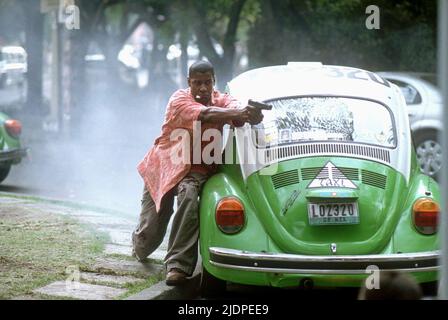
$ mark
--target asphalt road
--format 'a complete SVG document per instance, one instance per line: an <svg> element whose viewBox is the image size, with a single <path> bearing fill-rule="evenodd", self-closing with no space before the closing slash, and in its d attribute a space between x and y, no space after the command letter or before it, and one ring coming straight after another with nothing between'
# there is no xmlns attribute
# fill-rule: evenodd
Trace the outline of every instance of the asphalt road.
<svg viewBox="0 0 448 320"><path fill-rule="evenodd" d="M70 134L51 130L51 127L45 126L48 117L32 117L25 110L8 108L7 113L22 121L23 127L21 140L23 146L29 148L29 156L19 164L12 167L9 175L0 185L0 191L17 193L69 201L114 210L129 222L128 235L122 235L123 230L117 230L117 237L130 240L131 231L138 221L143 186L143 182L136 169L137 165L150 147L159 132L164 112L151 105L149 97L143 93L138 95L127 88L113 93L101 89L96 92L98 97L90 101L78 130L72 130ZM165 240L155 255L160 260L165 255L170 228Z"/></svg>
<svg viewBox="0 0 448 320"><path fill-rule="evenodd" d="M268 287L248 286L233 284L228 284L227 290L224 294L210 300L247 300L247 299L263 301L269 300L276 301L284 301L297 300L298 302L304 300L328 301L341 300L356 300L358 296L358 289L356 288L319 289L313 288L315 289L289 288L274 288ZM198 296L197 299L203 299L202 297Z"/></svg>
<svg viewBox="0 0 448 320"><path fill-rule="evenodd" d="M109 99L93 101L89 112L84 115L83 122L79 129L70 136L44 128L45 116L37 120L19 112L17 116L23 123L22 144L30 149L29 156L18 165L12 167L10 174L0 186L0 191L9 191L74 201L122 211L125 215L138 217L143 183L136 169L138 163L152 144L154 139L159 132L163 115L159 110L153 110L150 103L130 97L127 92L117 97L115 102L108 104Z"/></svg>
<svg viewBox="0 0 448 320"><path fill-rule="evenodd" d="M143 186L142 181L136 170L136 165L144 152L137 152L127 145L118 146L115 141L104 141L96 143L92 141L81 142L77 141L64 141L58 138L47 140L24 139L24 145L30 148L29 157L20 164L13 167L8 177L0 186L0 190L29 194L79 202L117 210L129 215L136 215L140 205L140 198Z"/></svg>

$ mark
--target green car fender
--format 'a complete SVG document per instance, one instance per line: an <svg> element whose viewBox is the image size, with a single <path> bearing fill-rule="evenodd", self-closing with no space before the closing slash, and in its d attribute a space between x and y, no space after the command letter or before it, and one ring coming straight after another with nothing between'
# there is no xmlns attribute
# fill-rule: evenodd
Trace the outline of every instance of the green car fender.
<svg viewBox="0 0 448 320"><path fill-rule="evenodd" d="M11 137L7 132L3 124L7 120L11 118L5 114L0 112L0 149L2 148L6 145L8 145L10 149L19 148L21 147L20 140L17 138Z"/></svg>
<svg viewBox="0 0 448 320"><path fill-rule="evenodd" d="M0 112L0 151L1 151L5 150L6 145L8 150L20 149L21 148L21 144L19 139L14 137L11 137L7 132L3 124L7 120L11 118L6 115L6 114ZM16 164L20 163L21 159L22 158L18 158L10 161L11 164Z"/></svg>
<svg viewBox="0 0 448 320"><path fill-rule="evenodd" d="M417 162L416 154L414 147L411 150L411 179L409 184L407 198L405 202L399 223L394 233L392 240L392 253L396 253L400 252L404 253L411 252L438 250L439 246L438 233L431 235L423 235L417 231L412 220L412 211L415 201L421 198L428 198L432 199L440 205L440 191L439 184L432 178L420 172L420 168Z"/></svg>
<svg viewBox="0 0 448 320"><path fill-rule="evenodd" d="M413 207L415 201L421 198L431 198L440 204L440 193L438 184L430 177L423 174L417 169L412 175L413 177L409 189L408 197L406 200L402 215L392 238L388 253L405 253L422 252L437 251L439 248L439 237L438 233L431 235L426 235L419 233L415 227L412 219ZM412 274L419 283L436 281L438 278L437 272L432 271L426 272L416 272Z"/></svg>
<svg viewBox="0 0 448 320"><path fill-rule="evenodd" d="M429 198L440 204L440 192L437 183L430 177L419 172L415 172L409 188L408 198L406 200L403 212L392 239L394 253L403 253L427 251L438 250L438 234L436 233L432 235L425 235L418 232L415 227L412 218L413 206L416 200L423 198Z"/></svg>
<svg viewBox="0 0 448 320"><path fill-rule="evenodd" d="M220 279L220 273L217 268L209 263L209 248L218 246L222 247L259 252L267 251L268 237L263 226L259 221L257 217L252 203L246 194L242 178L237 175L230 175L224 171L211 177L205 184L202 190L200 206L200 251L202 258L202 262L207 271L216 277ZM215 216L216 208L220 200L226 197L235 197L239 199L244 206L245 216L245 223L243 228L237 234L225 234L217 227ZM255 284L262 284L266 282L266 274L260 273L234 271L235 276L241 276L246 283Z"/></svg>

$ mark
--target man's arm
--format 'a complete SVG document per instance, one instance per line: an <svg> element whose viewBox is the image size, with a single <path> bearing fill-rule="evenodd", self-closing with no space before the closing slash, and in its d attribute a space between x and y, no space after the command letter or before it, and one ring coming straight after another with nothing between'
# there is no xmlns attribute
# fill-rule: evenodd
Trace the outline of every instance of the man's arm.
<svg viewBox="0 0 448 320"><path fill-rule="evenodd" d="M262 111L258 109L250 106L246 106L245 108L239 109L229 108L209 107L201 111L197 119L205 123L224 123L232 121L234 123L238 126L243 124L247 122L253 125L259 123L263 120L263 116Z"/></svg>

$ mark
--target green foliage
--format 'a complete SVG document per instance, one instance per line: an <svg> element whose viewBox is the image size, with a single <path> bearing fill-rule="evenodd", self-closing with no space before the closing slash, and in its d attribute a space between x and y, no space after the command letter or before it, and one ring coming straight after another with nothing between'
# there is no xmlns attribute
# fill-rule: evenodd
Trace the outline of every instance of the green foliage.
<svg viewBox="0 0 448 320"><path fill-rule="evenodd" d="M381 0L374 3L380 8L380 30L368 30L364 24L368 16L365 12L367 7L372 2L364 0L342 1L320 0L297 1L289 0L278 2L270 0L261 1L262 13L249 31L249 59L252 67L274 64L282 64L288 61L320 61L326 64L338 64L375 69L429 71L435 71L436 63L436 1L410 1L406 0L392 1Z"/></svg>
<svg viewBox="0 0 448 320"><path fill-rule="evenodd" d="M3 44L20 44L23 39L25 17L22 11L20 6L12 0L0 0L0 46Z"/></svg>
<svg viewBox="0 0 448 320"><path fill-rule="evenodd" d="M87 47L86 42L96 40L108 55L114 56L133 30L135 21L144 21L154 30L154 48L162 44L164 49L153 53L150 60L154 62L151 68L167 71L171 62L165 61L166 50L171 44L180 42L185 49L188 43L196 44L200 50L200 57L204 56L214 63L217 70L218 80L223 83L234 75L233 68L240 73L238 61L242 56L247 55L250 68L276 64L283 64L289 61L321 61L327 64L337 64L362 67L377 70L395 70L436 71L436 54L437 0L378 0L373 3L369 0L188 0L76 0L76 4L80 6L82 27L80 31L83 35L73 47L82 48L74 56L84 56ZM23 34L25 11L29 6L17 5L26 1L0 0L0 37L7 41L19 41ZM368 30L365 25L367 16L366 9L372 3L380 8L381 29L377 30ZM184 70L188 59L183 55L182 66ZM220 45L224 52L216 49L216 44ZM170 78L168 71L162 76ZM242 3L242 9L237 5Z"/></svg>

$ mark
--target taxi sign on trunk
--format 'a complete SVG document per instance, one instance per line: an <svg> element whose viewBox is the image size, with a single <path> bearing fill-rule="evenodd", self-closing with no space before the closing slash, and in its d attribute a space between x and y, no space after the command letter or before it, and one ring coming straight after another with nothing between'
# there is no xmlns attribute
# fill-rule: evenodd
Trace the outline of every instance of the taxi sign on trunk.
<svg viewBox="0 0 448 320"><path fill-rule="evenodd" d="M309 185L308 184L308 188L346 188L357 189L356 185L350 180L331 162L327 162L327 163L321 170L314 180L313 179Z"/></svg>

